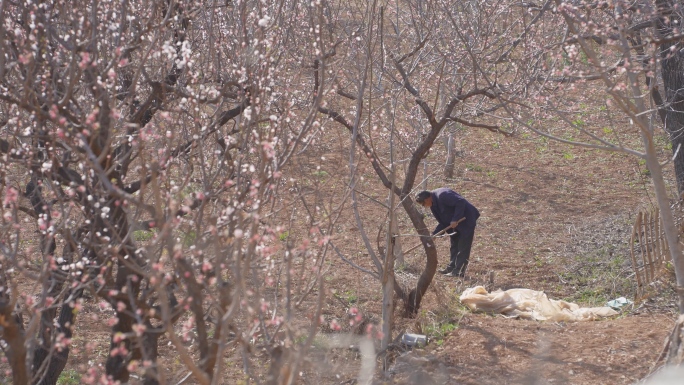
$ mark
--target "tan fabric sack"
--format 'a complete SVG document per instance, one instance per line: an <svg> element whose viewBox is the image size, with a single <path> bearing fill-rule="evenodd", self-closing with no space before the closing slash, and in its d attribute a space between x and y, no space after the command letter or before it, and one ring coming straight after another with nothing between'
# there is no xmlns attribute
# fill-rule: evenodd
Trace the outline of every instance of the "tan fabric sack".
<svg viewBox="0 0 684 385"><path fill-rule="evenodd" d="M544 292L527 289L511 289L504 291L499 290L489 294L483 286L478 286L464 290L459 300L473 311L499 313L511 317L517 317L534 320L559 322L566 321L582 321L595 320L616 315L619 313L609 307L603 307L583 308L576 304L560 300L550 300Z"/></svg>

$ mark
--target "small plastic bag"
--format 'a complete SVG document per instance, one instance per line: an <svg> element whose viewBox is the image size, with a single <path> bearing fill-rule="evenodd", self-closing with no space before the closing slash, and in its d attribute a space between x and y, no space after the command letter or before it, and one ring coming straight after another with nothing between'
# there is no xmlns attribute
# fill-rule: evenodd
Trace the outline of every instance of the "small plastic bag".
<svg viewBox="0 0 684 385"><path fill-rule="evenodd" d="M607 302L606 305L614 309L619 309L626 305L634 304L632 303L634 302L624 297L620 297L618 298Z"/></svg>

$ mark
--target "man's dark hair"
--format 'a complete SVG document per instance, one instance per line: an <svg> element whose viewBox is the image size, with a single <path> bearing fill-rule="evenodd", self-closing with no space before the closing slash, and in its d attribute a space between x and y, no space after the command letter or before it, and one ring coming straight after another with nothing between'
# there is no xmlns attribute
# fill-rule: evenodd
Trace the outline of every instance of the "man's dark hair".
<svg viewBox="0 0 684 385"><path fill-rule="evenodd" d="M425 190L420 192L416 195L416 199L415 199L417 203L422 204L427 198L431 197L431 192L429 191L425 191Z"/></svg>

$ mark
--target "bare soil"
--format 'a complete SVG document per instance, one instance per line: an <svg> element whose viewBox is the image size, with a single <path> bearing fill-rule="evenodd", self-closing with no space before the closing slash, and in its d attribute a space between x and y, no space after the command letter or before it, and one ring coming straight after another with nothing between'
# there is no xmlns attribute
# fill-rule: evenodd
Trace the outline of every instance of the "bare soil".
<svg viewBox="0 0 684 385"><path fill-rule="evenodd" d="M560 324L519 320L483 314L473 314L459 305L457 298L465 288L481 284L491 290L521 287L544 291L552 298L569 300L585 306L603 306L607 300L623 296L635 300L635 283L629 252L630 237L634 214L651 206L651 186L647 171L634 157L568 146L531 137L506 138L486 132L470 130L462 133L456 180L444 181L440 170L443 151L439 147L430 154L428 189L449 185L473 203L481 210L468 276L465 280L436 276L417 319L397 319L397 334L404 331L426 334L432 341L427 347L409 352L398 352L388 373L375 376L378 383L465 384L630 384L645 378L662 363L658 359L673 324L675 311L672 293L672 276L664 276L653 296L626 308L616 318L590 322ZM346 319L340 302L356 307L377 322L380 317L380 284L332 256L334 277L328 284L340 299L328 301L327 317ZM407 266L396 273L402 284L413 285L424 264L424 255L419 249L406 257ZM360 242L356 241L346 248L355 263L370 267ZM352 371L336 376L313 376L326 379L325 383L351 383L357 374ZM339 363L350 358L342 353L328 357L338 363L338 374L355 367ZM445 238L438 246L441 265L448 262L448 242ZM404 238L404 250L417 243L417 238ZM411 231L408 222L404 222L401 232ZM386 193L379 189L376 194L380 197Z"/></svg>
<svg viewBox="0 0 684 385"><path fill-rule="evenodd" d="M629 253L630 233L635 213L651 204L651 186L646 169L632 156L571 147L524 135L508 138L485 131L468 130L458 132L459 148L455 179L447 181L441 176L444 152L437 144L428 158L427 189L450 186L475 204L481 211L468 274L465 280L436 276L416 318L401 318L401 304L397 305L395 335L410 332L428 335L430 342L426 347L409 351L392 350L387 359L388 371L383 373L381 357L377 359L374 383L407 384L631 384L645 378L660 365L659 357L674 320L673 278L665 274L651 297L637 302L612 319L579 323L548 323L504 318L500 316L470 313L457 299L465 288L483 284L489 291L520 287L545 291L551 298L568 300L587 306L602 306L607 300L623 296L634 300L635 284ZM364 360L355 341L344 347L330 347L325 340L331 336L349 333L362 339L367 326L380 323L382 298L379 281L341 261L335 254L327 255L325 281L327 295L323 311L325 321L301 369L299 384L355 384ZM104 321L112 315L98 310L95 299L87 299L76 323L72 354L65 373L73 374L103 364L108 354L108 328ZM348 259L367 269L372 266L351 214L339 222L332 239ZM311 165L320 165L332 181L345 181L347 156L332 144L312 149ZM397 268L397 279L404 285L413 286L425 263L423 252L419 248L406 256L406 265ZM160 341L160 365L165 368L170 383L177 383L186 371L164 339ZM246 383L242 370L242 356L237 349L226 351L224 384ZM360 198L363 214L376 222L367 222L367 231L374 239L385 214L384 208L368 199ZM370 167L362 165L364 180L361 186L367 196L383 202L387 192L376 180ZM269 365L266 351L255 351L254 371L266 373ZM448 263L448 239L437 242L441 265ZM406 217L400 215L400 232L410 236L413 232ZM418 243L418 237L402 237L404 250ZM345 183L329 182L327 188L340 194ZM359 324L348 314L358 311L364 320ZM339 333L329 328L332 320L343 326ZM303 315L301 325L303 332L310 323ZM99 347L85 354L88 343ZM669 185L673 187L671 170L667 168ZM663 160L670 151L663 147Z"/></svg>
<svg viewBox="0 0 684 385"><path fill-rule="evenodd" d="M420 365L410 373L402 372L396 374L395 381L413 383L421 371L432 374L430 368L440 369L448 375L448 383L469 384L630 384L645 377L656 360L662 347L663 339L671 322L671 317L651 313L621 317L614 320L560 324L506 319L488 316L474 316L465 318L456 330L448 335L442 347L430 348L414 355L431 358L430 365Z"/></svg>

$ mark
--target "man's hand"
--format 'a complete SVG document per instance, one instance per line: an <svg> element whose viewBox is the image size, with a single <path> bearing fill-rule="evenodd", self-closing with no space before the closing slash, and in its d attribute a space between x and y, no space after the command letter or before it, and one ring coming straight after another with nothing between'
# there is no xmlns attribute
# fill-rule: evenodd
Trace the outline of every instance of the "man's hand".
<svg viewBox="0 0 684 385"><path fill-rule="evenodd" d="M453 221L452 223L451 221L449 228L456 228L457 226L460 222L461 221Z"/></svg>

